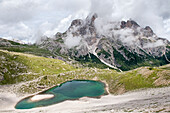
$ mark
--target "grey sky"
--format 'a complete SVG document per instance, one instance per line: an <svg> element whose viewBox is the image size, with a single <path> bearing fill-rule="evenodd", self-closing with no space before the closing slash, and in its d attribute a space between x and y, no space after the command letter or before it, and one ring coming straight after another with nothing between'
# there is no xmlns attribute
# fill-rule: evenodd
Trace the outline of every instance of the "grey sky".
<svg viewBox="0 0 170 113"><path fill-rule="evenodd" d="M79 18L84 19L89 13L94 12L98 13L99 17L107 20L118 21L131 18L139 23L143 27L148 25L151 26L158 36L165 37L170 40L170 0L0 0L0 37L5 37L9 39L13 38L22 40L28 42L34 42L38 39L43 35L52 36L58 31L63 32L69 27L70 23L73 19Z"/></svg>

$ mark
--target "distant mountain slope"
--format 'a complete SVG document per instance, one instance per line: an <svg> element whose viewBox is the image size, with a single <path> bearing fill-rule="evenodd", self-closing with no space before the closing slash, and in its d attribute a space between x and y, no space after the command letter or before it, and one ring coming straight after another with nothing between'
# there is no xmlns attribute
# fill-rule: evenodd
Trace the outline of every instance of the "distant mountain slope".
<svg viewBox="0 0 170 113"><path fill-rule="evenodd" d="M13 41L1 38L0 39L0 49L5 50L16 52L19 52L32 54L40 56L49 57L54 57L55 55L48 50L46 49L40 48L34 44L23 44Z"/></svg>
<svg viewBox="0 0 170 113"><path fill-rule="evenodd" d="M169 63L170 55L170 42L163 38L158 37L148 25L144 28L140 27L135 21L131 20L119 22L110 22L104 23L99 19L97 18L97 14L90 15L84 20L79 19L73 20L70 26L66 32L62 33L57 33L54 38L49 38L47 37L42 39L38 44L39 47L47 49L53 53L57 55L64 55L81 62L88 63L86 59L90 59L92 55L97 56L93 59L89 62L95 62L97 65L96 59L100 60L100 62L110 67L121 70L128 70L147 65L152 66L157 66L167 64ZM90 64L89 67L93 65ZM98 66L101 67L103 66Z"/></svg>

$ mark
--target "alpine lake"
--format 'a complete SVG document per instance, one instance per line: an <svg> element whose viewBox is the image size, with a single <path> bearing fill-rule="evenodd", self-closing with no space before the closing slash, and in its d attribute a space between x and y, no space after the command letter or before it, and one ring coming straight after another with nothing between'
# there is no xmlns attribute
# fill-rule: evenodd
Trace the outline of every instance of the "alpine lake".
<svg viewBox="0 0 170 113"><path fill-rule="evenodd" d="M49 89L39 93L35 95L30 96L23 99L18 102L15 107L17 109L29 109L38 107L47 106L62 102L68 100L76 100L82 97L89 97L96 98L107 94L106 87L106 86L103 82L91 80L71 80L73 81L68 81L61 84L57 86L55 86Z"/></svg>

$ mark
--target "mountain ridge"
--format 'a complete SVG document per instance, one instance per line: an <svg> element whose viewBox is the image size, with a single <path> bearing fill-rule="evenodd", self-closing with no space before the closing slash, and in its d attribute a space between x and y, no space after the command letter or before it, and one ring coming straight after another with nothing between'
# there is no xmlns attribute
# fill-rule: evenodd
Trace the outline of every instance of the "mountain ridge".
<svg viewBox="0 0 170 113"><path fill-rule="evenodd" d="M142 28L138 23L131 19L126 21L110 22L105 22L95 14L91 14L85 20L79 19L73 20L67 30L63 33L57 32L53 38L45 36L42 37L40 42L35 44L28 45L26 44L22 44L17 42L4 39L0 38L0 49L8 50L11 51L28 53L36 55L41 56L59 59L65 61L72 62L76 62L84 66L100 68L111 68L115 69L119 71L125 71L133 69L138 67L145 66L159 66L170 63L170 42L166 39L158 37L154 32L149 26Z"/></svg>
<svg viewBox="0 0 170 113"><path fill-rule="evenodd" d="M149 62L147 65L160 65L169 63L170 56L169 51L170 51L169 47L170 43L169 41L163 38L158 37L148 25L144 28L140 27L134 20L130 20L118 22L106 22L108 23L103 25L100 22L100 17L99 20L97 14L91 14L84 20L79 19L73 20L70 26L66 32L62 33L56 33L55 38L48 38L44 39L38 44L41 48L45 48L49 50L54 53L60 54L64 54L74 59L88 55L92 54L96 56L99 60L110 67L117 69L123 70L127 70L144 65L143 62ZM129 68L125 69L126 66L122 66L131 62L136 59L140 60L134 62L136 66ZM155 64L152 62L156 62Z"/></svg>

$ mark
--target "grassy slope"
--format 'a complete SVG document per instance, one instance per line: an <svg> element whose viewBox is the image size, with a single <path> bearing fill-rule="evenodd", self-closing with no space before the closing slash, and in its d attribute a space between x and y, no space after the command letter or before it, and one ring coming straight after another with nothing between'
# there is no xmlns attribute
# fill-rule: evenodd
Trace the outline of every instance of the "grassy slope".
<svg viewBox="0 0 170 113"><path fill-rule="evenodd" d="M26 44L20 44L20 43L5 39L0 38L0 47L1 50L6 50L16 52L26 53L33 54L39 56L50 57L54 57L54 54L47 50L42 48L40 48L34 44L30 45ZM2 43L9 43L6 45L1 44Z"/></svg>
<svg viewBox="0 0 170 113"><path fill-rule="evenodd" d="M0 51L0 62L4 64L3 65L1 64L0 72L1 72L6 68L8 67L12 70L7 70L12 74L6 74L7 78L4 80L0 82L2 84L15 84L17 91L30 93L35 93L35 92L43 90L43 88L48 88L52 86L56 85L68 80L79 79L86 79L99 80L103 81L107 83L109 87L109 92L115 94L121 94L125 92L142 88L146 88L159 87L166 86L170 85L170 68L169 70L170 65L167 65L159 68L143 67L133 70L125 72L117 72L114 70L103 69L91 68L82 68L76 69L62 61L55 59L46 58L20 53L10 52L4 51ZM19 70L16 70L16 67L19 68ZM4 77L5 74L0 75ZM26 81L23 84L22 81ZM20 69L20 67L25 67L23 68Z"/></svg>
<svg viewBox="0 0 170 113"><path fill-rule="evenodd" d="M0 84L10 84L19 82L24 81L26 81L34 79L43 75L48 75L57 74L68 71L73 70L75 69L71 66L60 60L48 58L35 56L33 55L20 53L3 51L4 50L0 50L0 65L1 63L0 72L0 76L3 76L4 80L0 82Z"/></svg>

